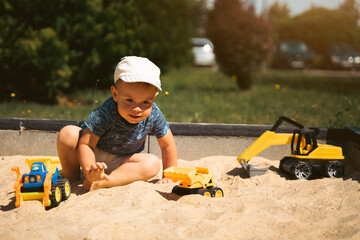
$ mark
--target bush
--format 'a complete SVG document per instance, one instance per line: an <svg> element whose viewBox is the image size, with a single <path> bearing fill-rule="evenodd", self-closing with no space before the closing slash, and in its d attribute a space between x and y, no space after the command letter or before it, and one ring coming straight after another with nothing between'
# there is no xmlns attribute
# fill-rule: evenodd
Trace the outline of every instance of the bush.
<svg viewBox="0 0 360 240"><path fill-rule="evenodd" d="M237 84L241 89L246 90L250 88L253 74L266 59L270 46L270 32L269 25L260 17L256 16L255 12L253 7L246 7L242 1L234 0L217 0L213 9L209 14L208 28L207 32L215 47L215 55L221 69L227 74L231 76L235 76Z"/></svg>
<svg viewBox="0 0 360 240"><path fill-rule="evenodd" d="M39 0L0 0L0 71L3 87L0 91L3 97L15 93L18 98L46 102L54 102L57 94L69 94L82 88L107 87L112 83L114 68L122 56L135 55L147 57L160 66L163 70L182 66L188 64L191 60L191 52L189 40L192 33L192 28L190 14L190 0L128 1L102 0L97 1L91 0L80 1L76 0L43 1Z"/></svg>
<svg viewBox="0 0 360 240"><path fill-rule="evenodd" d="M2 83L4 87L0 90L0 94L9 96L9 94L15 92L23 99L32 99L38 101L44 101L55 98L58 89L65 89L70 86L70 78L72 73L67 64L67 57L68 49L65 43L59 39L53 29L49 28L44 28L39 30L28 30L24 32L22 37L15 39L8 48L1 48L2 53L0 57L0 74L2 79Z"/></svg>

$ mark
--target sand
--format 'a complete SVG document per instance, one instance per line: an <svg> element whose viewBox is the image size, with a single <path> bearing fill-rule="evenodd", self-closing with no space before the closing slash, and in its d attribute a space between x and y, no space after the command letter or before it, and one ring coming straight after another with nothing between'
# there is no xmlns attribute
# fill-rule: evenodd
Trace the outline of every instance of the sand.
<svg viewBox="0 0 360 240"><path fill-rule="evenodd" d="M25 160L26 156L5 156L0 158L1 165L0 172L1 209L0 214L0 239L148 239L304 239L360 239L360 172L347 170L346 175L343 179L324 178L311 180L292 180L285 174L278 171L279 162L257 157L250 161L254 164L270 165L270 169L265 175L247 178L235 157L223 156L214 156L193 161L179 160L179 166L188 167L200 166L209 168L213 173L216 186L223 188L225 198L207 198L197 195L178 196L170 192L175 184L160 185L154 184L155 180L147 182L136 182L126 186L98 190L90 192L84 191L80 182L72 184L72 193L69 199L63 202L59 206L48 211L43 210L40 201L24 201L19 208L15 208L15 197L13 185L17 175L9 169L14 166L19 166L22 173L29 172Z"/></svg>

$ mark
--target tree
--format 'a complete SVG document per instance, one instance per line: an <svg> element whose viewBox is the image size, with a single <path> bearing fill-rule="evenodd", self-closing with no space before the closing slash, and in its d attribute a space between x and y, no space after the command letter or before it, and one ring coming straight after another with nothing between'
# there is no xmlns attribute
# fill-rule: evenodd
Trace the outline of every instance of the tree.
<svg viewBox="0 0 360 240"><path fill-rule="evenodd" d="M206 29L208 18L208 9L206 5L206 0L194 0L190 2L191 6L191 19L194 30L194 32L193 36L205 36L206 34Z"/></svg>
<svg viewBox="0 0 360 240"><path fill-rule="evenodd" d="M279 26L282 22L287 21L290 19L290 9L287 4L288 3L284 3L282 4L276 1L270 7L267 14L268 20L272 28L273 36L274 40L278 40L278 32Z"/></svg>
<svg viewBox="0 0 360 240"><path fill-rule="evenodd" d="M215 48L215 54L220 67L225 73L231 76L235 76L237 85L243 90L248 90L251 86L251 82L253 74L266 59L270 45L270 29L268 24L262 17L256 16L253 6L246 6L242 1L234 0L216 0L214 8L209 14L209 19L207 33L214 44Z"/></svg>
<svg viewBox="0 0 360 240"><path fill-rule="evenodd" d="M360 30L354 21L352 16L342 11L336 10L332 10L319 7L314 7L302 14L298 15L286 22L283 22L279 28L279 35L281 39L294 39L303 40L312 50L321 55L325 55L328 50L330 45L334 43L346 43L351 44L358 48L360 43Z"/></svg>
<svg viewBox="0 0 360 240"><path fill-rule="evenodd" d="M349 14L354 17L355 20L358 20L360 18L360 14L359 7L355 0L344 0L344 1L339 7L339 9Z"/></svg>
<svg viewBox="0 0 360 240"><path fill-rule="evenodd" d="M139 39L142 45L145 56L147 56L155 62L160 67L163 72L172 68L176 68L191 63L192 59L191 50L190 39L193 33L193 28L191 21L191 4L193 0L159 0L155 1L141 0L133 1L134 8L138 9L141 17L141 22L138 23L141 25L141 31L139 31Z"/></svg>

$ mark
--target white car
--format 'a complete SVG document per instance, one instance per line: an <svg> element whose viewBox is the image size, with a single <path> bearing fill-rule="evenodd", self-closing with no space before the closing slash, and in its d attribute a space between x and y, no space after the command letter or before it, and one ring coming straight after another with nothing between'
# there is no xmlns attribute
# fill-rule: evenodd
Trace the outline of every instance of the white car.
<svg viewBox="0 0 360 240"><path fill-rule="evenodd" d="M209 39L205 38L192 38L191 40L193 45L192 49L194 56L194 64L197 66L211 66L215 65L216 61L215 62L215 57L214 50L213 52L214 47L212 43Z"/></svg>

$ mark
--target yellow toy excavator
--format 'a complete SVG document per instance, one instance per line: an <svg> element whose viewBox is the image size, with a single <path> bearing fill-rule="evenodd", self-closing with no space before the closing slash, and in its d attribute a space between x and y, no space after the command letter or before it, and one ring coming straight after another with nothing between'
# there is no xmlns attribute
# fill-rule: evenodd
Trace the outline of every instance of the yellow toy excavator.
<svg viewBox="0 0 360 240"><path fill-rule="evenodd" d="M247 149L236 159L244 168L250 177L264 174L267 168L258 168L249 164L249 160L270 146L275 145L291 144L291 152L290 156L284 157L280 162L280 169L291 174L294 178L301 179L308 179L315 175L314 173L320 173L320 174L338 178L343 176L343 160L344 158L341 147L317 143L316 137L318 133L318 129L306 128L302 125L286 117L281 116L272 127L270 131L266 131ZM285 121L295 126L296 128L293 133L275 133L276 129L280 126L283 121Z"/></svg>

